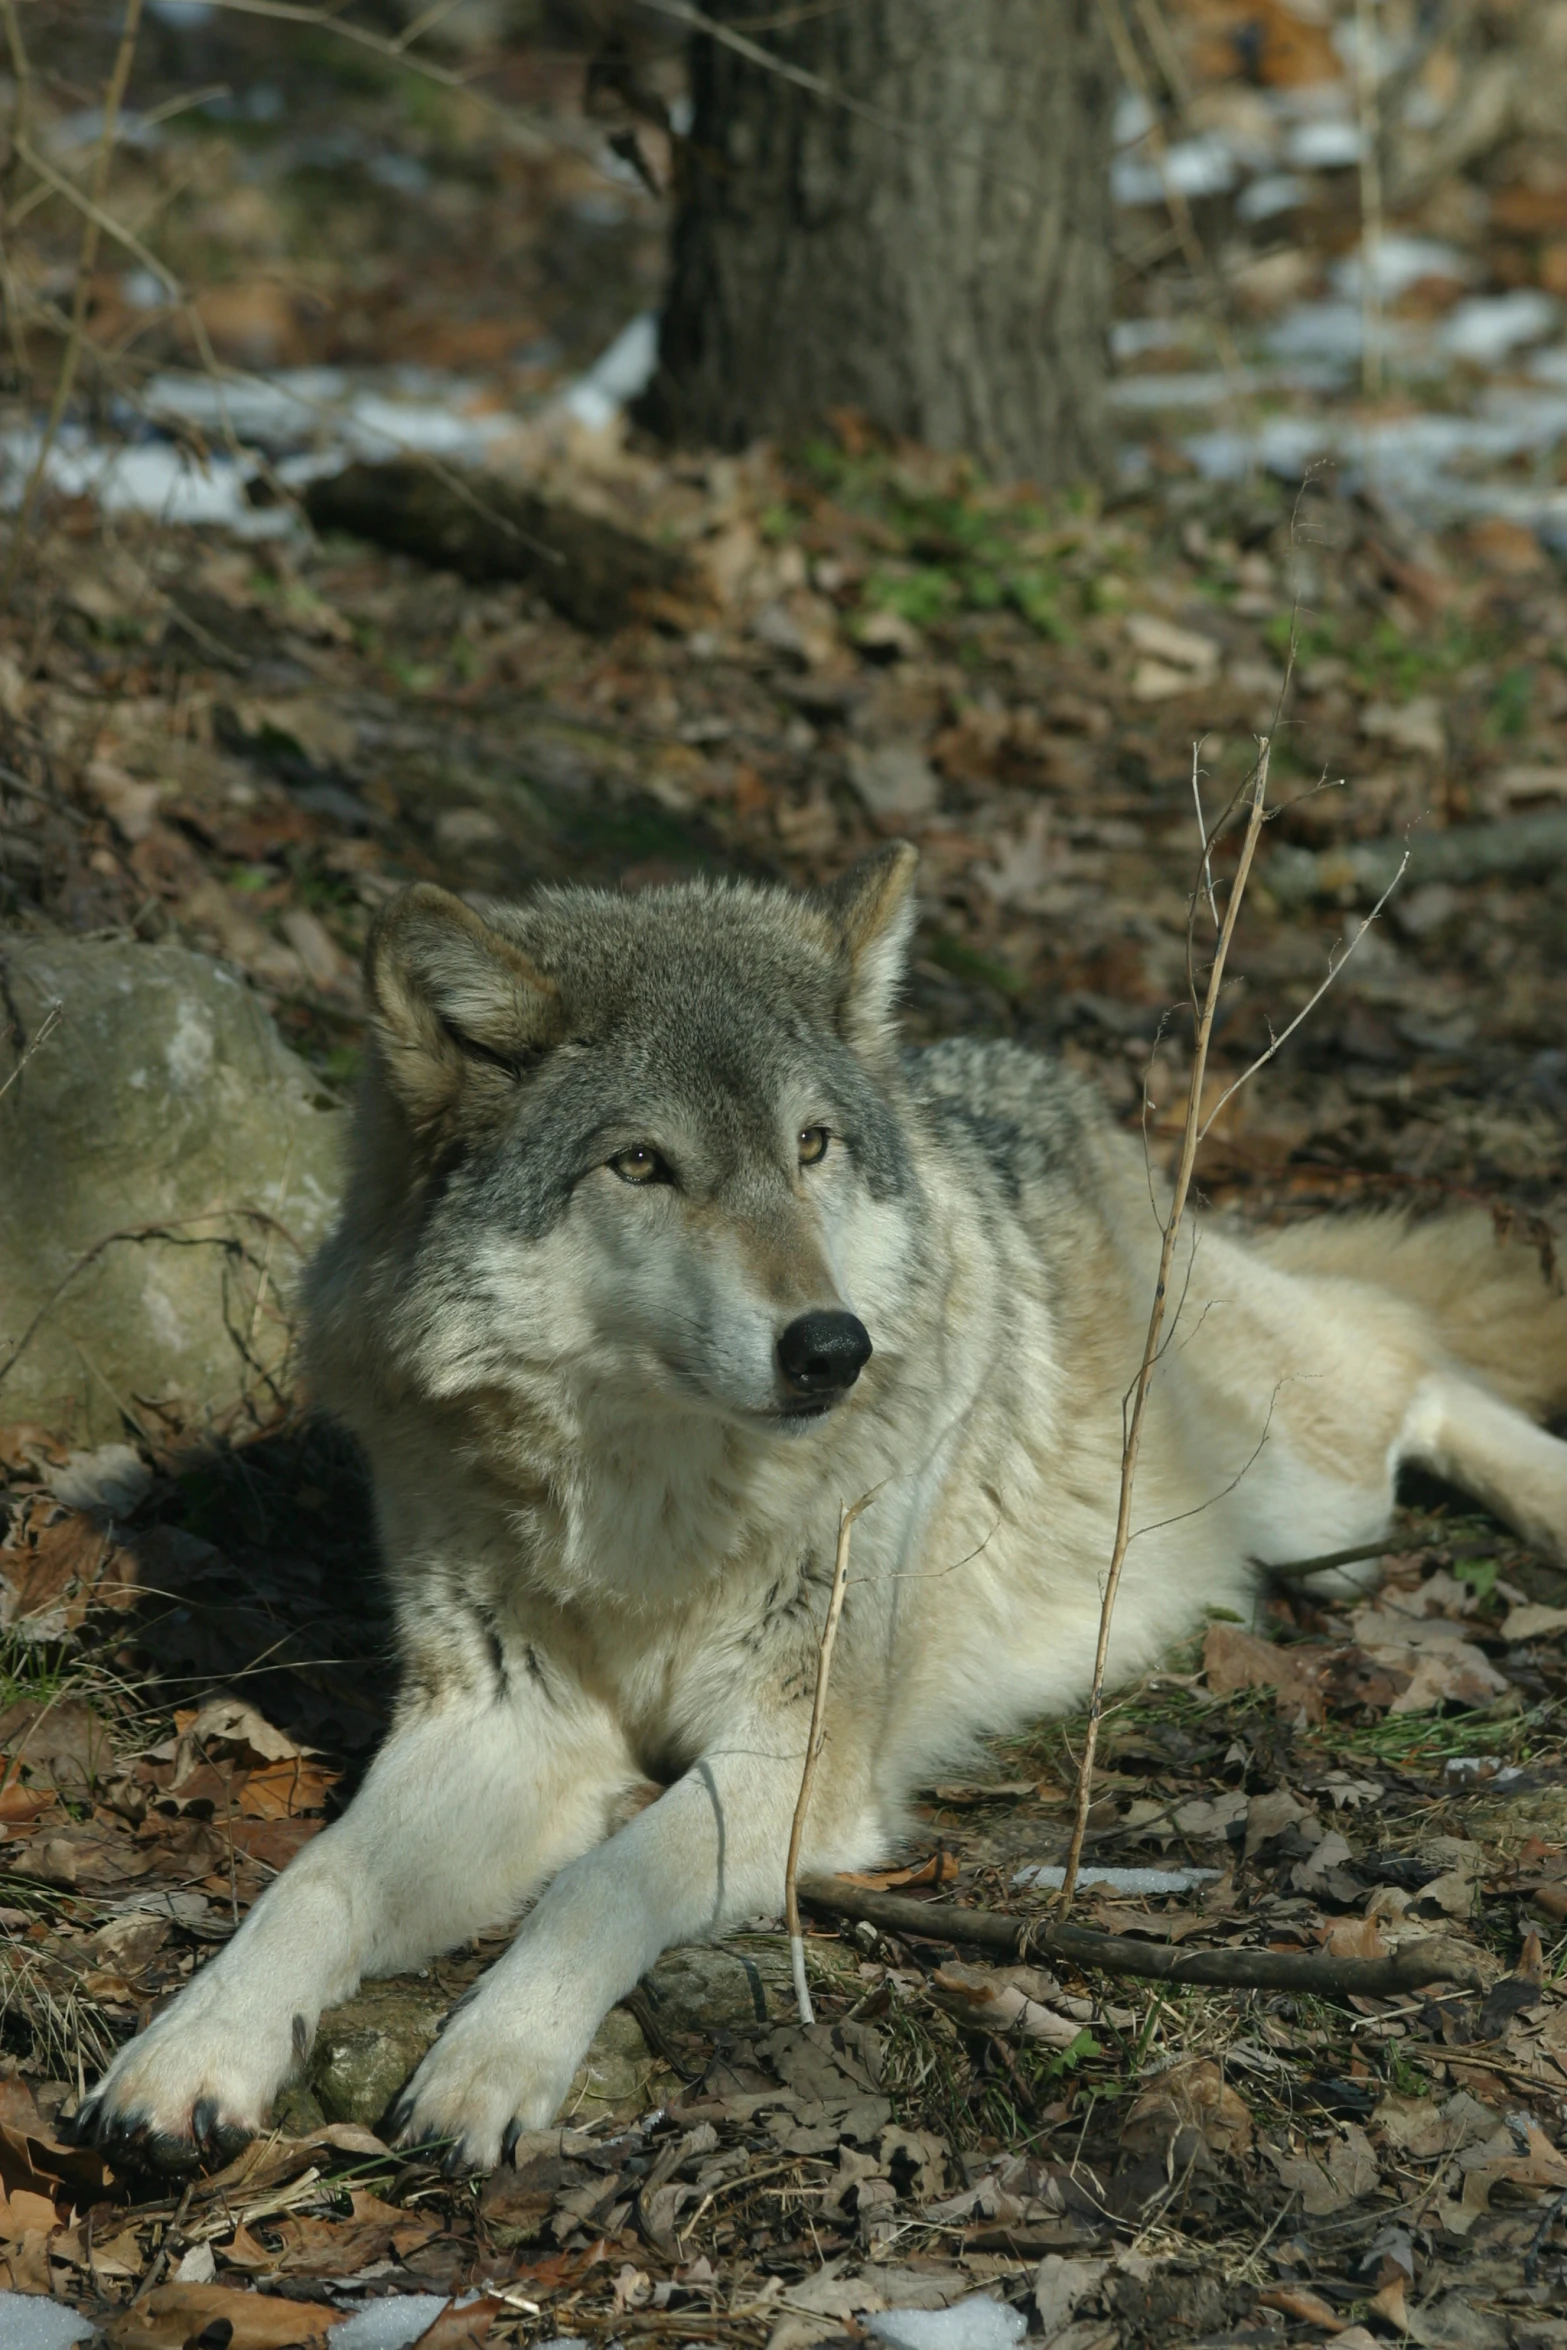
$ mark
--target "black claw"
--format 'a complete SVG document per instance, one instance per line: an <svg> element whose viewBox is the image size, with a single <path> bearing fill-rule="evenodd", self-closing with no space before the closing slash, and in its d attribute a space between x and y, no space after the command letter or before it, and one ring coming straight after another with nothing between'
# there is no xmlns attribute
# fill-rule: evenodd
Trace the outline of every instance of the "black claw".
<svg viewBox="0 0 1567 2350"><path fill-rule="evenodd" d="M501 2156L503 2163L513 2164L522 2125L519 2119L514 2117L507 2127L503 2136Z"/></svg>
<svg viewBox="0 0 1567 2350"><path fill-rule="evenodd" d="M136 2111L112 2116L99 2134L99 2143L112 2162L130 2163L140 2143L148 2133L149 2125L147 2118Z"/></svg>
<svg viewBox="0 0 1567 2350"><path fill-rule="evenodd" d="M60 2125L60 2135L66 2143L83 2147L90 2146L94 2141L102 2101L94 2097L86 2101L69 2120Z"/></svg>
<svg viewBox="0 0 1567 2350"><path fill-rule="evenodd" d="M402 2094L395 2101L387 2118L386 2126L395 2140L406 2127L413 2113L414 2099L409 2094Z"/></svg>
<svg viewBox="0 0 1567 2350"><path fill-rule="evenodd" d="M218 2106L216 2098L208 2096L197 2101L192 2111L191 2122L192 2134L197 2143L205 2149L210 2146L215 2137L218 2126Z"/></svg>
<svg viewBox="0 0 1567 2350"><path fill-rule="evenodd" d="M157 2174L185 2175L199 2168L202 2161L201 2151L191 2139L164 2132L150 2132L136 2150L135 2167L140 2171Z"/></svg>
<svg viewBox="0 0 1567 2350"><path fill-rule="evenodd" d="M467 2156L465 2139L459 2138L450 2145L441 2162L442 2174L449 2178L456 2178L468 2174L474 2166Z"/></svg>

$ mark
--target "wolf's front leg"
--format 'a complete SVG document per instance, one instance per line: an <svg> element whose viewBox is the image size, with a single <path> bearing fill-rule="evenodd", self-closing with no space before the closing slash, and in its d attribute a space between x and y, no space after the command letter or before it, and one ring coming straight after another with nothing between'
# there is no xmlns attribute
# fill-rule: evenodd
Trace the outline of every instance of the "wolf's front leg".
<svg viewBox="0 0 1567 2350"><path fill-rule="evenodd" d="M781 1909L790 1828L798 1791L808 1721L803 1711L749 1725L701 1760L629 1825L556 1876L509 1951L456 2012L420 2068L392 2119L405 2143L449 2142L448 2169L494 2167L522 2129L546 2126L557 2113L600 2020L669 1946L717 1934L744 1918ZM876 1839L856 1764L829 1744L828 1767L816 1784L807 1842L809 1867L853 1865Z"/></svg>
<svg viewBox="0 0 1567 2350"><path fill-rule="evenodd" d="M489 1699L448 1693L396 1726L345 1816L313 1840L255 1906L231 1942L115 2061L76 2119L77 2133L124 2158L177 2168L204 2152L226 2156L261 2127L277 2089L307 2053L322 2010L350 1995L364 1974L398 1972L512 1916L539 1879L603 1835L609 1805L628 1777L622 1751L608 1730L580 1721L565 1735L559 1717L545 1723L531 1687Z"/></svg>

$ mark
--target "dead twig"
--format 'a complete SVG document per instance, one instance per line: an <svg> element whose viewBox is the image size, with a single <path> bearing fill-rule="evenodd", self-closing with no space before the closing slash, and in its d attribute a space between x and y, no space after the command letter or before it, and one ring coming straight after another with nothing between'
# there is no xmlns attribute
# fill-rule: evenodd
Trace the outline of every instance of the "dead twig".
<svg viewBox="0 0 1567 2350"><path fill-rule="evenodd" d="M176 1246L216 1246L251 1263L256 1262L244 1242L226 1234L186 1237L184 1227L230 1217L280 1231L288 1245L303 1256L299 1243L286 1227L260 1209L242 1208L215 1208L176 1219L110 1232L81 1254L52 1289L0 1366L0 1385L5 1380L70 1285L112 1245L162 1240Z"/></svg>
<svg viewBox="0 0 1567 2350"><path fill-rule="evenodd" d="M1231 942L1266 811L1270 739L1263 736L1251 791L1249 812L1236 873L1229 892L1196 1032L1186 1114L1175 1182L1164 1228L1153 1300L1141 1363L1132 1387L1125 1433L1115 1534L1103 1594L1083 1753L1080 1763L1075 1820L1058 1903L1064 1913L1072 1903L1086 1833L1112 1617L1131 1531L1131 1508L1147 1398L1160 1349L1172 1263L1187 1200L1201 1131L1202 1092L1210 1041Z"/></svg>
<svg viewBox="0 0 1567 2350"><path fill-rule="evenodd" d="M127 0L125 19L104 97L103 125L93 167L89 204L79 247L68 338L37 451L15 521L0 586L0 609L9 605L52 450L69 402L81 359L102 222L102 208L118 133L120 110L137 43L144 0Z"/></svg>
<svg viewBox="0 0 1567 2350"><path fill-rule="evenodd" d="M1368 398L1379 397L1383 387L1383 320L1381 270L1383 226L1379 70L1374 0L1355 0L1356 101L1361 149L1359 175L1362 226L1360 302L1362 333L1362 390Z"/></svg>
<svg viewBox="0 0 1567 2350"><path fill-rule="evenodd" d="M1378 919L1408 867L1410 852L1406 849L1396 869L1358 931L1346 942L1343 952L1334 960L1330 955L1328 972L1301 1010L1221 1095L1201 1127L1198 1140L1204 1139L1222 1110L1236 1093L1271 1060L1308 1017L1337 978L1374 922Z"/></svg>
<svg viewBox="0 0 1567 2350"><path fill-rule="evenodd" d="M864 1890L840 1878L807 1878L799 1889L807 1905L833 1915L863 1920L887 1932L966 1944L1002 1953L1013 1962L1052 1958L1118 1975L1183 1984L1292 1991L1339 1997L1390 1997L1434 1983L1455 1983L1476 1992L1485 1986L1472 1954L1442 1939L1430 1939L1377 1959L1340 1958L1323 1951L1285 1952L1254 1948L1190 1951L1063 1924Z"/></svg>
<svg viewBox="0 0 1567 2350"><path fill-rule="evenodd" d="M21 1075L31 1060L59 1025L64 1013L63 999L55 998L50 1002L37 1032L20 1054L14 1066L0 1085L0 1099L4 1096Z"/></svg>
<svg viewBox="0 0 1567 2350"><path fill-rule="evenodd" d="M1209 325L1232 409L1239 415L1245 406L1245 370L1229 324L1221 282L1196 227L1188 199L1171 172L1168 142L1154 107L1142 63L1118 0L1100 0L1101 11L1123 81L1143 98L1152 118L1145 138L1160 178L1165 203L1181 250L1209 313Z"/></svg>
<svg viewBox="0 0 1567 2350"><path fill-rule="evenodd" d="M810 2025L815 2019L807 1982L797 1886L800 1851L817 1765L823 1743L825 1708L833 1653L846 1590L852 1525L874 1498L874 1492L863 1494L853 1505L841 1505L833 1581L819 1649L812 1712L799 1792L792 1821L785 1873L785 1912L800 2023Z"/></svg>

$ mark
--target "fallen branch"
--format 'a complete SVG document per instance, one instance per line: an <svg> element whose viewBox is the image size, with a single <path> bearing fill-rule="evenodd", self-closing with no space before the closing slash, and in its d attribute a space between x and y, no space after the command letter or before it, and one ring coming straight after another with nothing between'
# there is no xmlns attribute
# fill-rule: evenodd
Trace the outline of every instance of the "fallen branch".
<svg viewBox="0 0 1567 2350"><path fill-rule="evenodd" d="M812 1712L799 1792L792 1821L785 1874L785 1913L800 2023L810 2025L815 2019L805 1972L803 1932L798 1907L798 1869L805 1822L824 1735L825 1706L835 1642L846 1590L852 1525L874 1497L868 1492L852 1505L841 1505L833 1581L819 1650Z"/></svg>
<svg viewBox="0 0 1567 2350"><path fill-rule="evenodd" d="M1411 888L1439 880L1465 886L1493 876L1537 873L1567 862L1567 809L1554 808L1494 822L1455 826L1440 832L1416 832L1407 839L1368 841L1317 851L1281 844L1272 849L1265 868L1266 887L1279 903L1292 906L1320 897L1336 898L1348 892L1363 899L1379 897L1397 879L1402 862L1407 858Z"/></svg>
<svg viewBox="0 0 1567 2350"><path fill-rule="evenodd" d="M1131 1509L1147 1398L1159 1356L1172 1263L1191 1182L1201 1130L1202 1095L1208 1052L1229 949L1266 811L1270 740L1262 737L1237 870L1231 884L1196 1031L1186 1114L1175 1181L1164 1227L1159 1263L1142 1359L1133 1384L1124 1438L1116 1527L1103 1592L1083 1751L1080 1760L1074 1825L1058 1899L1063 1914L1072 1903L1086 1833L1113 1613L1131 1532ZM1205 867L1210 846L1204 837Z"/></svg>
<svg viewBox="0 0 1567 2350"><path fill-rule="evenodd" d="M1388 1997L1410 1992L1432 1983L1452 1983L1479 1992L1486 1984L1472 1955L1446 1939L1429 1939L1378 1959L1341 1958L1325 1952L1284 1952L1256 1948L1192 1951L1054 1922L863 1890L841 1878L809 1878L798 1889L806 1905L832 1915L863 1920L885 1931L965 1944L998 1952L1018 1964L1050 1957L1117 1975L1182 1984L1289 1991L1339 1997Z"/></svg>
<svg viewBox="0 0 1567 2350"><path fill-rule="evenodd" d="M1308 1579L1316 1574L1386 1556L1410 1555L1432 1548L1444 1540L1453 1543L1455 1536L1429 1532L1415 1536L1385 1539L1303 1559L1279 1562L1255 1560L1258 1571L1278 1581L1298 1581ZM1463 1540L1464 1558L1488 1558L1508 1547L1516 1547L1516 1540L1479 1538Z"/></svg>
<svg viewBox="0 0 1567 2350"><path fill-rule="evenodd" d="M611 632L664 600L696 593L687 567L679 556L609 521L548 500L490 474L453 475L416 460L357 464L307 486L303 507L315 529L347 532L479 582L507 579L525 580L570 622L592 632Z"/></svg>

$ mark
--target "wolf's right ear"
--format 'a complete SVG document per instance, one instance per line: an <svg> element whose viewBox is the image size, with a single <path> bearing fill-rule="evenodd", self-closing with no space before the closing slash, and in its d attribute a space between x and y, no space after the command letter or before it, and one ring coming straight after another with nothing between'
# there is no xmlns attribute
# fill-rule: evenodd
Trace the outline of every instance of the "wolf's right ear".
<svg viewBox="0 0 1567 2350"><path fill-rule="evenodd" d="M460 899L435 885L420 883L403 892L377 917L368 941L365 970L374 1023L390 1084L416 1125L430 1124L451 1108L465 1088L513 1079L528 1060L561 1038L564 1024L558 991L518 948Z"/></svg>
<svg viewBox="0 0 1567 2350"><path fill-rule="evenodd" d="M891 1042L893 1008L903 980L909 945L918 912L913 890L919 854L910 842L895 842L872 852L821 893L846 950L849 979L841 1018L847 1040L858 1049L875 1051Z"/></svg>

